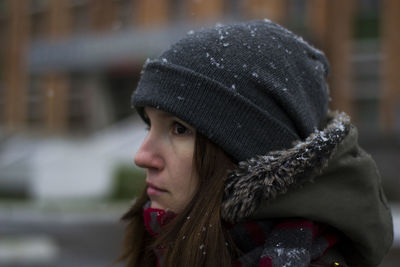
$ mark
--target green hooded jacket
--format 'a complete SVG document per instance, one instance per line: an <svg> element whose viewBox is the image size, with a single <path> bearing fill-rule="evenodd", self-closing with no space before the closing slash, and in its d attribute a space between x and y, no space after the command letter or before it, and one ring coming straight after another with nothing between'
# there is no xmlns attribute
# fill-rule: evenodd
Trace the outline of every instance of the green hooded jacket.
<svg viewBox="0 0 400 267"><path fill-rule="evenodd" d="M248 218L256 220L264 219L300 217L328 224L341 232L344 236L337 249L338 255L342 255L347 266L378 266L392 245L393 237L393 229L391 212L381 185L381 178L374 161L369 154L359 147L357 129L351 124L348 115L336 113L331 118L325 129L317 131L304 141L287 150L275 152L244 163L240 163L239 168L243 171L238 171L228 178L222 210L223 217L228 221L235 222ZM247 192L243 192L245 183ZM333 255L326 255L327 259Z"/></svg>

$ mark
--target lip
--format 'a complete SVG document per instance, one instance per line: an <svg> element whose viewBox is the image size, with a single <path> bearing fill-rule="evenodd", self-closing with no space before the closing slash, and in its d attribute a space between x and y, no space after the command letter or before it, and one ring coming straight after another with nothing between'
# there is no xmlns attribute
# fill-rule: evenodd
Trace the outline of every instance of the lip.
<svg viewBox="0 0 400 267"><path fill-rule="evenodd" d="M146 191L147 191L148 196L149 195L159 195L163 193L167 192L167 190L165 190L157 186L150 182L146 182L147 186L148 186Z"/></svg>

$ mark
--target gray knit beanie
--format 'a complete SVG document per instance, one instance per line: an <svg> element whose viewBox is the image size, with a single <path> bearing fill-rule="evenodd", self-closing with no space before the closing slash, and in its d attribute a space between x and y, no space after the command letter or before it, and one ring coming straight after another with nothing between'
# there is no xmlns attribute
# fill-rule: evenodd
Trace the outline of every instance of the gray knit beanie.
<svg viewBox="0 0 400 267"><path fill-rule="evenodd" d="M237 162L275 150L279 150L291 147L294 141L304 139L324 122L327 114L329 93L325 79L328 72L328 64L322 52L312 47L302 39L283 27L267 20L235 24L188 32L187 36L174 44L158 58L145 63L140 81L132 97L132 104L143 118L143 106L150 106L169 112L191 125L199 132L218 145Z"/></svg>

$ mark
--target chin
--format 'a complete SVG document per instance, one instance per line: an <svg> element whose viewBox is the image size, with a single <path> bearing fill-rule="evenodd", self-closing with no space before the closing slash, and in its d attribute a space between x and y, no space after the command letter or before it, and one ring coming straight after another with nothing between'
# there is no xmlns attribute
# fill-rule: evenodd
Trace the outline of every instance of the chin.
<svg viewBox="0 0 400 267"><path fill-rule="evenodd" d="M160 209L164 210L169 209L167 208L163 205L162 205L156 201L151 200L151 206L149 207L156 209Z"/></svg>

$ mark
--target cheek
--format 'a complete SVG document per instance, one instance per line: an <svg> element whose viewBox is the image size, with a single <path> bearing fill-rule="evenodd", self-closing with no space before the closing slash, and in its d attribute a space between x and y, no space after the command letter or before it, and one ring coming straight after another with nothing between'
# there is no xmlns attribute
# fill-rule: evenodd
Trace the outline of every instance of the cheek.
<svg viewBox="0 0 400 267"><path fill-rule="evenodd" d="M171 176L175 177L176 181L179 183L177 188L183 188L188 189L189 185L193 183L192 171L193 167L193 154L191 153L186 154L186 155L179 157L176 158L174 169L172 170L175 174Z"/></svg>
<svg viewBox="0 0 400 267"><path fill-rule="evenodd" d="M186 173L191 174L193 158L194 148L194 138L190 138L190 139L184 141L172 143L172 148L173 150L170 159L174 161L173 165L178 169L177 171L181 173Z"/></svg>
<svg viewBox="0 0 400 267"><path fill-rule="evenodd" d="M174 177L175 183L174 181L175 186L174 187L177 191L176 193L180 196L178 197L184 199L191 198L197 186L197 177L193 177L192 171L193 167L193 163L194 141L192 144L185 146L180 147L179 150L175 150L176 154L174 161L174 165L172 170L173 174L171 172L171 177Z"/></svg>
<svg viewBox="0 0 400 267"><path fill-rule="evenodd" d="M177 183L174 187L174 193L173 197L176 204L176 209L177 211L181 210L190 202L194 195L196 191L198 184L198 178L192 174L192 169L188 167L178 173L176 173L176 177L178 177L178 179L176 179Z"/></svg>

